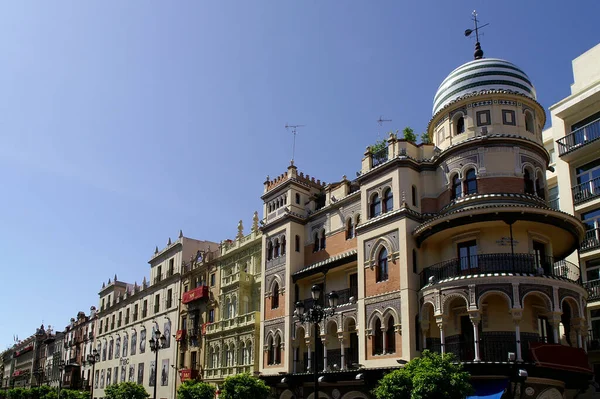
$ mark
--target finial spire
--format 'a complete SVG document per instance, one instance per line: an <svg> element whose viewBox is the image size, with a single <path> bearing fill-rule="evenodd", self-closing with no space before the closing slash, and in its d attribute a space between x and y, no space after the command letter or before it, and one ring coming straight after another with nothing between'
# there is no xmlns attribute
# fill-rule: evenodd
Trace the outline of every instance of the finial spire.
<svg viewBox="0 0 600 399"><path fill-rule="evenodd" d="M475 9L472 13L473 17L474 25L475 29L465 29L465 36L469 37L474 31L476 35L476 41L474 55L474 59L482 59L484 54L480 44L479 37L479 30L490 24L486 24L479 26L479 21L477 18L477 13Z"/></svg>

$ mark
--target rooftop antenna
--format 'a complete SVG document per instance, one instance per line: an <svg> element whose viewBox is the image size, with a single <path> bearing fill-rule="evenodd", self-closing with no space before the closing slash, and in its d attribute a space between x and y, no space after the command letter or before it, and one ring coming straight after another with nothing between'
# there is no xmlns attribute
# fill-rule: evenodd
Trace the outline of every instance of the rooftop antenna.
<svg viewBox="0 0 600 399"><path fill-rule="evenodd" d="M475 50L474 55L474 59L479 59L483 58L483 51L481 48L479 38L479 30L490 24L488 23L480 26L478 25L479 21L477 18L477 13L475 9L472 13L473 17L472 19L474 22L475 29L466 29L464 33L467 38L475 31L476 39Z"/></svg>
<svg viewBox="0 0 600 399"><path fill-rule="evenodd" d="M290 128L293 135L293 149L292 154L291 165L294 165L295 151L295 144L296 140L297 128L307 126L305 125L292 125L286 124L285 127L288 130L290 130Z"/></svg>
<svg viewBox="0 0 600 399"><path fill-rule="evenodd" d="M378 120L377 121L377 122L379 126L383 126L383 123L386 122L390 122L393 120L389 119L383 119L383 116L380 116ZM379 138L379 133L378 135L378 140Z"/></svg>

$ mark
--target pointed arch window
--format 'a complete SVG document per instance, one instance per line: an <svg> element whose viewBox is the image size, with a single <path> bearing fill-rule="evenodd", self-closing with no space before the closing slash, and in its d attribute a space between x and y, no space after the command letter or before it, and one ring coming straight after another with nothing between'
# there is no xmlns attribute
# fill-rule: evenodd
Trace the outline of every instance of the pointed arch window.
<svg viewBox="0 0 600 399"><path fill-rule="evenodd" d="M351 217L348 219L346 226L346 239L352 239L354 236L354 228Z"/></svg>
<svg viewBox="0 0 600 399"><path fill-rule="evenodd" d="M296 252L300 252L300 237L299 235L295 235L295 250Z"/></svg>
<svg viewBox="0 0 600 399"><path fill-rule="evenodd" d="M412 185L411 191L412 197L412 204L413 206L417 206L417 189L415 185Z"/></svg>
<svg viewBox="0 0 600 399"><path fill-rule="evenodd" d="M386 342L385 349L386 354L395 353L396 346L395 341L395 330L394 323L395 325L394 317L390 316L388 319L386 328L385 337Z"/></svg>
<svg viewBox="0 0 600 399"><path fill-rule="evenodd" d="M451 199L456 199L461 197L462 195L462 186L459 175L455 173L452 180L452 184Z"/></svg>
<svg viewBox="0 0 600 399"><path fill-rule="evenodd" d="M315 252L319 251L320 247L319 233L317 232L315 232L314 235L314 241L313 252Z"/></svg>
<svg viewBox="0 0 600 399"><path fill-rule="evenodd" d="M543 177L539 172L536 177L535 187L537 196L542 199L545 199L545 191L543 185Z"/></svg>
<svg viewBox="0 0 600 399"><path fill-rule="evenodd" d="M371 199L370 208L370 217L375 217L380 215L381 211L381 200L378 194L374 194Z"/></svg>
<svg viewBox="0 0 600 399"><path fill-rule="evenodd" d="M273 256L276 258L280 256L280 244L278 239L275 239L274 252Z"/></svg>
<svg viewBox="0 0 600 399"><path fill-rule="evenodd" d="M272 291L271 300L271 309L277 309L279 306L279 287L278 282L274 282Z"/></svg>
<svg viewBox="0 0 600 399"><path fill-rule="evenodd" d="M465 185L465 194L473 194L477 193L477 183L476 174L474 169L469 169L466 174Z"/></svg>
<svg viewBox="0 0 600 399"><path fill-rule="evenodd" d="M357 233L356 235L356 229L357 227L360 223L360 215L359 213L356 217L356 219L354 225L354 236L356 237Z"/></svg>
<svg viewBox="0 0 600 399"><path fill-rule="evenodd" d="M379 253L377 260L376 277L376 281L379 282L384 281L388 279L388 252L386 248L382 248Z"/></svg>
<svg viewBox="0 0 600 399"><path fill-rule="evenodd" d="M326 238L325 231L321 231L320 242L320 250L324 250L326 247Z"/></svg>
<svg viewBox="0 0 600 399"><path fill-rule="evenodd" d="M533 179L529 170L529 169L526 168L524 172L524 188L525 194L533 195L535 194L534 183Z"/></svg>
<svg viewBox="0 0 600 399"><path fill-rule="evenodd" d="M393 208L393 196L391 188L387 188L384 192L383 196L384 200L384 207L383 212L388 212L392 210Z"/></svg>
<svg viewBox="0 0 600 399"><path fill-rule="evenodd" d="M286 253L286 239L284 235L281 239L281 250L280 248L281 255L285 255Z"/></svg>
<svg viewBox="0 0 600 399"><path fill-rule="evenodd" d="M381 355L383 352L383 333L380 319L378 317L375 322L374 329L372 337L373 337L372 348L372 355Z"/></svg>
<svg viewBox="0 0 600 399"><path fill-rule="evenodd" d="M275 338L274 345L275 346L274 351L274 363L276 364L280 364L281 362L281 338L279 334L277 334Z"/></svg>
<svg viewBox="0 0 600 399"><path fill-rule="evenodd" d="M271 335L268 340L268 345L267 364L271 365L274 364L275 358L275 350L274 345L273 338Z"/></svg>

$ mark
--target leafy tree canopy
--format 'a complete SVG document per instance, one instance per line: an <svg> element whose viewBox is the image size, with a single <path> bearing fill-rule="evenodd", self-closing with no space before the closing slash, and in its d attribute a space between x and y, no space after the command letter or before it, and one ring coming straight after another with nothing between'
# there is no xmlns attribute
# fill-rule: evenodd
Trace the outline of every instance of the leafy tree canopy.
<svg viewBox="0 0 600 399"><path fill-rule="evenodd" d="M244 373L231 376L226 378L221 388L220 399L262 399L267 398L270 392L270 389L263 380L257 378L247 373Z"/></svg>
<svg viewBox="0 0 600 399"><path fill-rule="evenodd" d="M421 135L421 142L424 144L430 144L431 142L430 138L427 132L423 132Z"/></svg>
<svg viewBox="0 0 600 399"><path fill-rule="evenodd" d="M215 395L215 387L207 383L188 380L183 383L177 390L177 399L214 399Z"/></svg>
<svg viewBox="0 0 600 399"><path fill-rule="evenodd" d="M462 370L462 365L455 362L455 357L451 354L441 355L424 349L421 356L410 361L403 368L395 370L385 375L379 382L373 393L377 399L432 399L436 398L461 399L474 392L469 380L470 374Z"/></svg>
<svg viewBox="0 0 600 399"><path fill-rule="evenodd" d="M122 382L122 383L110 385L105 388L105 399L145 399L150 396L146 390L142 385L132 382Z"/></svg>

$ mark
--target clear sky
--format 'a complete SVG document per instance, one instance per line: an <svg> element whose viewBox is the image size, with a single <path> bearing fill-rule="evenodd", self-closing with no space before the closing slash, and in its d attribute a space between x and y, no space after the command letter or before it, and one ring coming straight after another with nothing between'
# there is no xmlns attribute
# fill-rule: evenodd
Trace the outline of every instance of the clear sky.
<svg viewBox="0 0 600 399"><path fill-rule="evenodd" d="M130 283L149 275L148 260L157 244L161 248L182 229L186 236L216 241L234 237L239 218L249 231L253 211L261 209L260 197L266 175L276 176L285 170L291 157L292 137L283 127L285 123L307 125L299 131L295 159L300 170L330 183L345 174L354 177L366 147L388 130L412 126L417 133L424 131L431 116L432 99L439 84L451 70L472 58L474 40L463 37L464 29L472 27L471 12L476 8L487 27L481 43L486 56L509 59L527 72L536 87L539 100L545 108L569 94L572 81L571 60L600 40L599 0L577 1L577 7L564 0L547 1L251 0L225 1L81 1L3 2L0 8L0 260L0 350L12 343L13 334L25 339L41 322L63 329L78 312L96 304L102 283L115 275ZM393 120L381 129L376 122L380 115Z"/></svg>

